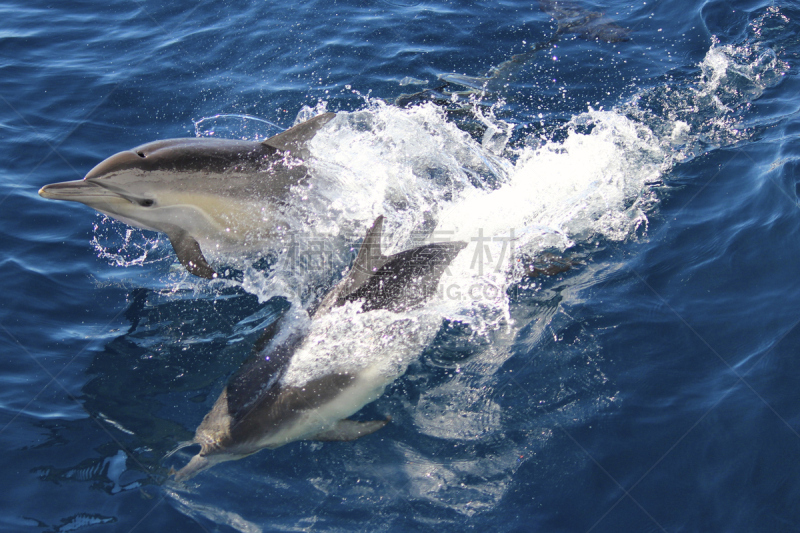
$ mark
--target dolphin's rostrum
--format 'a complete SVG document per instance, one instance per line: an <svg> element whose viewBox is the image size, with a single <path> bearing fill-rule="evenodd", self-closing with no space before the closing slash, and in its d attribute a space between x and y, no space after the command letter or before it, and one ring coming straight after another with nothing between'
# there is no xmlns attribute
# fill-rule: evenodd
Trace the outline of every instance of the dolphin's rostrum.
<svg viewBox="0 0 800 533"><path fill-rule="evenodd" d="M303 162L310 155L306 144L335 114L326 112L262 142L206 138L173 139L153 142L114 155L97 165L81 180L50 184L38 191L43 198L77 201L130 225L166 233L182 265L191 273L206 279L216 275L203 253L206 247L216 250L241 249L264 241L281 222L275 213L275 207L287 198L291 187L305 180L309 173Z"/></svg>
<svg viewBox="0 0 800 533"><path fill-rule="evenodd" d="M289 384L283 379L294 354L303 347L305 337L299 333L279 336L280 320L268 326L259 343L263 347L235 373L197 429L192 444L200 444L201 450L176 475L176 480L185 480L217 463L241 458L265 448L275 448L297 440L307 439L329 441L353 440L376 431L385 425L389 420L355 421L347 419L380 395L393 378L367 366L358 371L334 371L317 377L301 385ZM378 217L366 236L348 276L332 289L312 314L312 323L347 302L361 302L361 313L377 310L404 312L418 306L434 294L445 269L465 246L464 242L433 243L388 256L382 255L380 245L383 217Z"/></svg>

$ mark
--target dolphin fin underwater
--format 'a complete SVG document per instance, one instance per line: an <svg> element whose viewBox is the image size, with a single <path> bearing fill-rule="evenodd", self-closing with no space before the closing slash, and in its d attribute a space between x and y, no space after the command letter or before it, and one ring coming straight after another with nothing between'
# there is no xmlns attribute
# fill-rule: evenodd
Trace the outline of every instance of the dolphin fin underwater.
<svg viewBox="0 0 800 533"><path fill-rule="evenodd" d="M38 191L43 198L79 202L132 226L166 233L181 263L190 273L205 278L217 276L204 254L211 250L242 250L270 238L275 228L283 223L273 209L288 198L291 187L303 182L309 174L304 162L310 155L307 145L322 127L335 117L335 113L324 113L261 142L206 138L187 138L156 141L113 155L93 168L84 179L46 185Z"/></svg>
<svg viewBox="0 0 800 533"><path fill-rule="evenodd" d="M297 440L348 441L373 433L388 423L390 419L359 422L347 418L382 394L384 389L395 377L382 374L369 365L357 370L333 369L299 384L286 382L286 372L299 349L315 350L315 340L308 341L307 334L296 332L282 334L283 316L266 328L255 352L235 373L197 429L192 444L200 444L201 450L175 476L176 481L183 481L220 462L242 458L265 448L275 448ZM369 231L347 276L334 287L311 314L312 324L347 302L361 302L361 315L377 310L400 312L416 308L433 295L444 271L467 243L461 242L432 243L384 257L379 248L384 217L378 217Z"/></svg>

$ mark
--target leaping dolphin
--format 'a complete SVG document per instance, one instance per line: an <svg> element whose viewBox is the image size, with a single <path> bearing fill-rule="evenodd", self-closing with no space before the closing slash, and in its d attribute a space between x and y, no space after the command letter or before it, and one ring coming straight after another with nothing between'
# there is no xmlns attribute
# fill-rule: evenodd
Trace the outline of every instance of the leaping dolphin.
<svg viewBox="0 0 800 533"><path fill-rule="evenodd" d="M384 389L395 378L367 365L357 371L334 365L320 376L300 383L287 383L287 367L291 365L293 355L302 350L315 350L310 353L316 357L319 352L317 341L297 332L279 340L278 320L267 328L259 344L264 346L234 374L196 431L194 440L181 446L200 444L202 450L174 475L177 481L185 480L220 462L242 458L265 448L275 448L297 440L348 441L373 433L385 425L389 420L355 421L346 419L381 395ZM407 250L387 257L381 254L380 241L384 217L378 217L366 236L348 276L330 291L312 314L312 324L337 307L349 302L361 301L361 313L379 310L403 312L419 305L433 295L445 269L465 246L464 242L435 243Z"/></svg>
<svg viewBox="0 0 800 533"><path fill-rule="evenodd" d="M84 179L47 185L39 190L40 197L80 202L132 226L166 233L182 265L193 274L207 279L217 276L202 252L240 247L269 238L275 227L281 224L273 207L285 200L291 187L303 181L309 174L303 162L309 155L307 143L335 114L326 112L262 142L204 138L171 139L153 142L113 155L93 168Z"/></svg>

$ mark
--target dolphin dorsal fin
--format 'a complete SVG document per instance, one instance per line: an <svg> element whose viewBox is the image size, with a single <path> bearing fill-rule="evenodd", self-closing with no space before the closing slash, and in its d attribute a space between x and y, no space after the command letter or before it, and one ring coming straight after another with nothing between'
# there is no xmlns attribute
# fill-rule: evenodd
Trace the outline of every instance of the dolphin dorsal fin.
<svg viewBox="0 0 800 533"><path fill-rule="evenodd" d="M384 216L380 215L375 220L367 233L354 262L346 278L334 287L324 298L316 308L310 313L312 317L324 314L334 307L342 304L347 296L362 287L376 271L377 271L390 259L381 253L381 240L383 228Z"/></svg>
<svg viewBox="0 0 800 533"><path fill-rule="evenodd" d="M379 215L367 233L354 262L348 274L347 281L347 292L353 292L362 286L366 280L385 264L388 258L381 253L381 240L383 229L384 215Z"/></svg>
<svg viewBox="0 0 800 533"><path fill-rule="evenodd" d="M262 142L262 144L276 149L280 151L287 151L296 153L302 150L305 144L315 136L318 130L337 115L334 113L325 113L310 119L266 140Z"/></svg>

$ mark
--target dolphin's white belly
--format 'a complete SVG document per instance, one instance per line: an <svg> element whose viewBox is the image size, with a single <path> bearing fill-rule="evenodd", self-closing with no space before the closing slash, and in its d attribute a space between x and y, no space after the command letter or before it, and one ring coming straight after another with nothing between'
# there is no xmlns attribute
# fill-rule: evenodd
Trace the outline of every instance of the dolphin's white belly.
<svg viewBox="0 0 800 533"><path fill-rule="evenodd" d="M188 230L198 241L202 240L234 243L272 233L274 220L272 205L267 202L259 202L253 199L202 194L184 194L168 203L170 207L165 207L160 216L165 224L173 224Z"/></svg>
<svg viewBox="0 0 800 533"><path fill-rule="evenodd" d="M275 448L294 441L312 437L330 428L339 421L354 414L367 404L373 401L383 394L385 387L393 381L393 377L387 376L372 366L359 373L353 381L336 396L331 400L313 409L305 411L292 423L283 429L262 439L259 443L259 447Z"/></svg>
<svg viewBox="0 0 800 533"><path fill-rule="evenodd" d="M292 441L311 437L330 428L333 424L354 414L364 406L380 397L387 386L404 373L409 363L435 335L441 320L437 315L418 312L412 316L381 310L359 313L358 306L345 305L314 321L313 327L300 348L296 351L282 380L283 386L301 388L306 384L328 375L343 374L354 376L353 380L331 400L313 409L304 412L292 423L278 432L264 437L260 443L266 447L276 447Z"/></svg>

